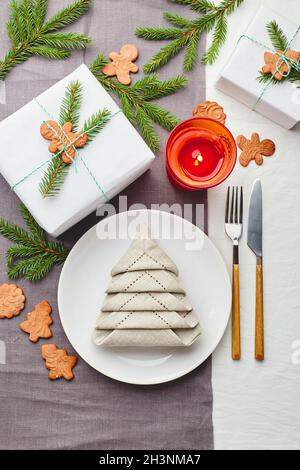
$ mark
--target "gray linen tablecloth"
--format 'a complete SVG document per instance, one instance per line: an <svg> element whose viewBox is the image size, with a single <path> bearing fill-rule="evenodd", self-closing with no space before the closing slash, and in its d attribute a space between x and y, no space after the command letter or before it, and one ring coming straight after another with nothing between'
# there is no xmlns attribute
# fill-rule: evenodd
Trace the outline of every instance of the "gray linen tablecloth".
<svg viewBox="0 0 300 470"><path fill-rule="evenodd" d="M75 369L75 380L70 383L63 381L50 382L40 352L40 344L36 345L29 342L28 337L19 330L18 325L25 312L20 317L10 320L0 320L0 345L6 348L6 364L0 364L0 449L209 449L213 448L212 415L211 366L210 360L189 375L177 381L159 386L141 387L116 382L98 373L80 359ZM91 35L94 44L85 52L75 52L70 60L53 62L37 58L33 58L13 70L5 82L5 90L0 90L0 120L6 117L84 62L88 64L100 50L108 54L112 50L118 50L125 42L134 42L140 49L139 65L145 62L160 45L155 43L134 38L134 28L140 25L159 25L164 23L162 12L168 9L188 15L189 9L160 0L95 0L92 10L71 29ZM176 189L169 184L164 169L164 144L168 133L160 131L163 141L162 149L150 171L124 191L129 204L139 202L149 205L153 203L197 203L206 205L206 193L185 193ZM73 353L61 326L57 309L56 291L60 270L56 269L42 282L35 284L20 280L19 285L24 289L27 299L26 313L41 299L47 299L53 307L53 329L55 343ZM204 98L204 69L199 65L189 76L189 88L163 100L167 107L183 119L190 116L193 106ZM21 222L18 210L19 200L1 177L0 182L0 216L16 221ZM99 220L94 213L60 238L71 245L89 228ZM1 1L0 18L0 46L1 58L9 46L5 30L9 0ZM164 78L181 72L182 54L160 72L160 77ZM5 266L5 250L10 244L2 237L0 241L1 259L1 282L7 282ZM49 15L70 2L66 0L49 0ZM204 50L204 40L200 46Z"/></svg>

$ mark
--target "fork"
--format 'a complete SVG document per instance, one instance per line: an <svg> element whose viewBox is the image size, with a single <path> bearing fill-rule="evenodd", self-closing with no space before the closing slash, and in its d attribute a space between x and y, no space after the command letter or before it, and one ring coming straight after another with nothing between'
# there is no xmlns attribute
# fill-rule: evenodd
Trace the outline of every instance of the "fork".
<svg viewBox="0 0 300 470"><path fill-rule="evenodd" d="M243 212L243 187L238 188L237 186L232 188L228 187L226 203L225 228L226 233L233 243L233 252L232 289L232 360L240 360L241 356L240 320L240 299L239 276L239 240L242 234Z"/></svg>

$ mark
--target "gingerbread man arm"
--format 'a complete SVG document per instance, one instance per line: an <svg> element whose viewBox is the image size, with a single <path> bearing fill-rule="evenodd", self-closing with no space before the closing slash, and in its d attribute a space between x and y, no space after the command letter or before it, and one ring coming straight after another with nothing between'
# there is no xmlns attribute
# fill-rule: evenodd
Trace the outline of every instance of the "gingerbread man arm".
<svg viewBox="0 0 300 470"><path fill-rule="evenodd" d="M241 135L240 134L237 138L237 144L240 149L243 150L245 145L247 142L247 140L245 136Z"/></svg>
<svg viewBox="0 0 300 470"><path fill-rule="evenodd" d="M130 66L129 71L134 73L138 72L138 67L137 65L132 63Z"/></svg>
<svg viewBox="0 0 300 470"><path fill-rule="evenodd" d="M49 152L51 153L55 153L60 150L61 143L59 139L55 138L51 141L51 142L48 148Z"/></svg>
<svg viewBox="0 0 300 470"><path fill-rule="evenodd" d="M52 120L49 120L45 122L40 126L40 132L43 138L47 140L52 141L56 136L54 130L57 131L57 124L56 122Z"/></svg>
<svg viewBox="0 0 300 470"><path fill-rule="evenodd" d="M67 356L67 355L63 358L62 365L61 363L62 368L61 373L63 377L67 380L72 380L74 377L74 375L72 371L73 367L76 365L77 361L77 357L73 356Z"/></svg>
<svg viewBox="0 0 300 470"><path fill-rule="evenodd" d="M271 156L275 153L276 147L273 141L269 139L266 139L261 142L261 153L266 156Z"/></svg>

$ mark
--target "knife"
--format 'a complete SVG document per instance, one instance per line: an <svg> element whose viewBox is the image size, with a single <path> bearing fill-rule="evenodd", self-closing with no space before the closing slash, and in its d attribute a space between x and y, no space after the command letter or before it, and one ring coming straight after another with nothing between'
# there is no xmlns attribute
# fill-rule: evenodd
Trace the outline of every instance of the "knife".
<svg viewBox="0 0 300 470"><path fill-rule="evenodd" d="M255 337L255 359L258 361L264 361L264 330L263 307L263 274L262 251L262 189L260 180L256 179L254 183L251 194L250 201L248 223L248 234L247 243L250 249L253 251L257 258L256 273L256 302Z"/></svg>

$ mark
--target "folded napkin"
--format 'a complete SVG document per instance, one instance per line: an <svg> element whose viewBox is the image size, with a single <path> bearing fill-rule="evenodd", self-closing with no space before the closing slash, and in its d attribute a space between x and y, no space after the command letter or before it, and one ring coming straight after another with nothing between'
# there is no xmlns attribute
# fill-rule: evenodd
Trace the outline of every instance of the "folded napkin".
<svg viewBox="0 0 300 470"><path fill-rule="evenodd" d="M198 319L186 297L185 292L179 284L177 267L168 256L151 237L148 228L141 231L126 253L112 270L112 276L102 308L96 322L93 339L96 345L110 347L133 346L145 347L164 346L190 346L200 335L201 331Z"/></svg>

